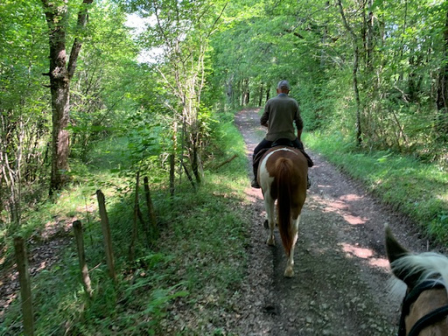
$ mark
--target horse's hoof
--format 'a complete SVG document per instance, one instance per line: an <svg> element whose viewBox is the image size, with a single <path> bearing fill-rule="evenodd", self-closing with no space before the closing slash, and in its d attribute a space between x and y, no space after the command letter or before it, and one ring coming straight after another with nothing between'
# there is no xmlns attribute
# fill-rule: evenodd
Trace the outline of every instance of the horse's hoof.
<svg viewBox="0 0 448 336"><path fill-rule="evenodd" d="M272 238L268 238L267 242L266 243L270 246L275 246L275 239Z"/></svg>
<svg viewBox="0 0 448 336"><path fill-rule="evenodd" d="M294 272L292 268L287 268L284 273L284 276L288 278L292 278L294 276Z"/></svg>

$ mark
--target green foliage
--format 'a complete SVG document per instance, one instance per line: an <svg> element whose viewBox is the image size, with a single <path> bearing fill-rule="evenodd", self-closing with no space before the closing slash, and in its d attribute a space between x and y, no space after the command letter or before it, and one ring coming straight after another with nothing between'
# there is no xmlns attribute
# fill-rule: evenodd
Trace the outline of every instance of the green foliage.
<svg viewBox="0 0 448 336"><path fill-rule="evenodd" d="M7 0L0 3L0 154L0 170L3 172L0 177L0 209L10 210L14 203L19 204L19 200L10 194L18 193L21 177L25 182L21 189L24 194L29 190L30 194L38 193L42 185L39 180L46 171L44 160L51 116L48 106L45 102L49 99L48 90L42 86L47 83L41 74L48 71L47 62L48 54L44 48L49 43L45 36L46 26L41 14L41 7L38 2L30 1L19 3ZM9 222L10 218L1 216L0 223Z"/></svg>
<svg viewBox="0 0 448 336"><path fill-rule="evenodd" d="M89 15L90 19L87 36L84 41L83 51L78 62L75 77L71 83L71 101L73 106L71 110L71 124L69 128L72 133L72 156L85 161L95 142L112 133L118 133L124 126L120 121L132 115L136 107L134 96L137 92L139 72L139 68L135 61L137 54L137 48L131 36L129 28L124 25L126 17L124 12L118 7L109 3L104 3L103 6L92 8Z"/></svg>
<svg viewBox="0 0 448 336"><path fill-rule="evenodd" d="M168 151L172 144L170 137L166 137L169 133L169 125L165 123L163 125L163 120L159 121L157 116L152 115L155 118L150 118L150 116L141 114L136 114L128 119L129 123L134 125L132 129L128 135L129 139L129 143L128 147L131 153L132 161L136 164L145 160L152 160L160 155L163 150Z"/></svg>
<svg viewBox="0 0 448 336"><path fill-rule="evenodd" d="M0 218L0 231L5 232L19 230L18 224L21 217L26 218L26 210L13 225L8 223L14 219L11 213L28 208L45 197L43 192L47 187L49 163L51 158L50 135L52 117L50 91L47 86L49 77L42 75L48 72L48 40L47 27L43 13L42 4L38 1L26 1L19 3L12 1L7 1L0 4L0 95L0 170L9 173L0 175L0 208L2 214ZM122 10L108 1L102 1L99 6L93 6L89 13L89 31L81 36L74 33L80 1L69 1L68 37L70 44L76 36L83 39L84 44L77 65L76 75L71 82L71 124L68 129L71 133L71 152L72 164L76 170L77 159L86 161L95 142L115 131L117 125L124 115L129 115L134 109L134 101L127 92L134 90L133 85L137 68L135 59L137 52L128 30L124 25L125 16ZM77 173L73 171L65 171L66 176L73 177Z"/></svg>
<svg viewBox="0 0 448 336"><path fill-rule="evenodd" d="M228 299L244 277L246 233L249 224L241 208L245 201L244 189L247 185L246 161L243 139L233 125L233 114L218 114L210 130L212 136L207 153L209 158L237 155L236 159L217 169L215 163L206 162L207 183L195 193L186 181L178 186L176 194L172 199L166 194L166 172L154 165L149 180L160 179L160 183L151 183L151 192L159 226L163 233L163 238L148 247L144 234L140 234L136 246L136 260L129 261L129 246L132 233L135 184L128 146L129 142L127 138L111 138L95 143L86 164L79 160L73 173L74 186L60 194L58 204L43 203L30 215L21 233L36 245L44 243L40 238L47 230L52 218L60 218L61 225L54 234L63 239L60 259L51 267L45 267L32 277L36 319L36 334L66 334L70 335L111 334L134 335L142 334L161 335L167 326L180 331L182 327L179 317L172 315L172 305L183 305L191 312L207 305L207 313L201 314L188 329L191 333L199 333L215 318L217 335L221 326L216 318L224 310L233 308L227 306ZM79 281L76 248L69 232L63 228L70 215L83 222L86 253L94 294L91 300L87 298ZM106 196L106 203L112 234L118 276L115 285L109 278L104 258L102 233L94 193L100 188ZM20 303L15 299L6 312L0 330L0 335L12 335L20 332Z"/></svg>
<svg viewBox="0 0 448 336"><path fill-rule="evenodd" d="M206 113L202 113L210 109L201 103L209 61L207 55L210 37L222 24L221 15L229 2L223 1L176 2L170 1L157 1L152 3L137 1L124 1L124 5L133 11L137 11L143 18L149 19L149 23L138 37L139 42L142 47L148 49L158 48L160 53L147 62L150 69L158 74L157 79L153 80L151 84L163 87L162 92L155 92L157 102L171 112L170 134L173 140L171 153L178 151L183 163L190 161L190 168L197 183L201 182L200 164L203 146L207 141L208 118ZM147 91L152 92L151 86Z"/></svg>
<svg viewBox="0 0 448 336"><path fill-rule="evenodd" d="M272 87L279 79L286 78L292 83L291 95L298 100L301 106L306 129L323 131L330 134L341 130L346 137L356 137L357 107L353 86L354 41L352 35L348 34L337 5L326 1L303 2L283 1L280 6L277 2L267 1L255 5L254 11L246 12L243 3L234 3L226 13L228 24L211 38L213 70L209 79L215 88L226 87L221 100L234 106L264 104L268 94L274 94ZM359 115L363 148L385 150L390 149L397 153L412 154L429 161L446 162L446 110L438 106L444 86L442 82L446 66L445 57L448 44L443 34L446 24L446 2L414 1L406 2L406 7L401 4L381 1L361 3L354 1L344 1L342 5L349 26L357 37L359 61L357 75L360 102Z"/></svg>

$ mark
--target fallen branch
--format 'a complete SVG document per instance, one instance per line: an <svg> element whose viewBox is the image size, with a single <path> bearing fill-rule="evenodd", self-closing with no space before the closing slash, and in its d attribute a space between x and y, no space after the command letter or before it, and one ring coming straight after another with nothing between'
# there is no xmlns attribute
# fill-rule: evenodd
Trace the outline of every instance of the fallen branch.
<svg viewBox="0 0 448 336"><path fill-rule="evenodd" d="M236 154L232 156L232 157L225 161L220 164L213 169L216 170L223 166L224 165L231 162L232 161L236 158L237 158L237 155Z"/></svg>

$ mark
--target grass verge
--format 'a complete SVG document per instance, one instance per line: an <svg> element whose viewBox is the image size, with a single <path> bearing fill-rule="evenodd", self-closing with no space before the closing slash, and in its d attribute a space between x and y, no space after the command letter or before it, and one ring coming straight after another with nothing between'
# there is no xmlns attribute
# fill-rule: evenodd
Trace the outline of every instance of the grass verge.
<svg viewBox="0 0 448 336"><path fill-rule="evenodd" d="M244 274L246 260L245 251L248 222L242 209L247 199L243 191L247 184L246 160L243 139L233 125L233 114L217 123L214 142L209 145L210 157L217 158L205 173L205 182L198 191L193 191L188 181L178 185L175 196L170 198L165 178L160 178L164 171L151 171L150 180L159 181L151 184L152 196L161 233L160 238L148 246L142 230L138 237L135 259L129 260L129 247L133 223L134 176L120 173L116 166L126 164L126 141L119 139L99 144L90 165L77 167L74 171L73 186L61 194L57 205L43 204L34 212L21 234L27 237L28 241L41 247L53 237L41 241L36 237L42 237L46 229L45 223L57 217L61 227L77 218L83 223L87 258L94 295L88 300L79 279L76 249L71 230L59 230L58 236L64 238L57 261L49 267L43 264L32 278L33 301L35 309L35 335L219 335L226 329L225 316L232 308L232 296L237 300L237 291ZM115 283L109 279L103 251L103 241L95 195L96 189L102 189L105 195L111 229L118 276ZM22 332L20 308L20 301L17 296L0 319L0 335L16 335ZM220 167L220 163L234 155L237 157ZM144 209L143 189L141 192L141 208Z"/></svg>
<svg viewBox="0 0 448 336"><path fill-rule="evenodd" d="M367 153L357 149L355 145L344 141L342 135L327 135L314 133L305 135L304 142L307 147L320 153L328 160L356 179L362 182L368 190L378 196L382 201L405 214L418 223L422 230L439 243L448 246L448 174L444 168L438 165L423 163L411 157L403 157L388 151L378 151Z"/></svg>

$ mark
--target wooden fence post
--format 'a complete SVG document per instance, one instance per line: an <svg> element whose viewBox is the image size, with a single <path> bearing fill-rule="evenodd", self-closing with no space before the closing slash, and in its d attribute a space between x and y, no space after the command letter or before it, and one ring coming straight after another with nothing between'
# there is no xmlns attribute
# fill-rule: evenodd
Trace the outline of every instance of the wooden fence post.
<svg viewBox="0 0 448 336"><path fill-rule="evenodd" d="M115 281L116 279L114 261L111 236L109 223L108 216L106 211L104 194L99 190L96 191L97 196L101 221L105 247L106 259L109 270L109 276Z"/></svg>
<svg viewBox="0 0 448 336"><path fill-rule="evenodd" d="M23 238L19 236L14 238L14 244L16 259L17 266L19 274L20 289L21 295L21 303L22 307L23 321L24 335L29 336L34 335L34 322L33 311L32 298L30 278L28 266L28 258L26 250L25 242Z"/></svg>
<svg viewBox="0 0 448 336"><path fill-rule="evenodd" d="M81 274L81 278L84 288L85 292L87 293L89 298L91 298L93 293L91 286L91 282L86 261L85 254L83 235L83 230L81 222L77 220L72 223L73 227L77 245L77 249L78 253L79 263Z"/></svg>

